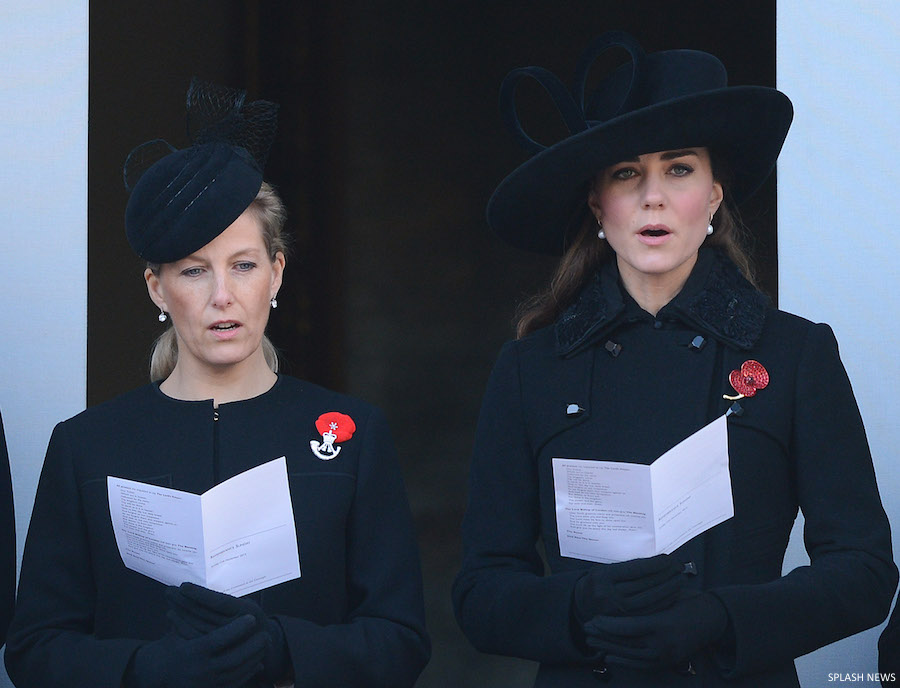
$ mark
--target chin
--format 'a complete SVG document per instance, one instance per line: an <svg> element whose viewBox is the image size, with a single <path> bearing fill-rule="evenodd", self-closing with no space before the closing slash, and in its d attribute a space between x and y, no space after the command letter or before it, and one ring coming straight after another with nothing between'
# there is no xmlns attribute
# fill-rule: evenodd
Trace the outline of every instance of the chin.
<svg viewBox="0 0 900 688"><path fill-rule="evenodd" d="M682 263L666 259L650 260L637 261L631 265L638 272L647 275L660 276L676 270Z"/></svg>
<svg viewBox="0 0 900 688"><path fill-rule="evenodd" d="M682 268L685 264L690 263L696 258L696 253L687 256L659 254L641 257L632 264L635 269L645 274L658 276L677 271Z"/></svg>
<svg viewBox="0 0 900 688"><path fill-rule="evenodd" d="M226 352L220 351L205 358L204 361L207 365L218 369L222 369L241 364L251 357L253 351L240 350Z"/></svg>

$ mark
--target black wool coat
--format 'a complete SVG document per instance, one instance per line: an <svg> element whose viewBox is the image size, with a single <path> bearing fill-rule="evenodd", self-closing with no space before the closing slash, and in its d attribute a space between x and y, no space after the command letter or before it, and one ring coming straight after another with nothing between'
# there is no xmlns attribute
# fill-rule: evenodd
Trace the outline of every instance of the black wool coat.
<svg viewBox="0 0 900 688"><path fill-rule="evenodd" d="M301 560L301 578L271 587L248 596L282 624L298 687L412 686L431 653L425 630L420 568L410 515L387 426L382 414L363 402L281 375L273 388L263 395L244 401L222 404L214 411L211 401L185 402L166 397L154 383L81 413L55 427L42 472L24 552L18 600L5 658L9 674L18 688L60 686L119 688L129 658L141 644L167 633L165 585L125 568L117 550L108 509L107 476L111 475L199 493L256 465L285 455ZM352 417L357 428L352 437L339 444L340 454L324 461L311 452L310 440L323 440L314 423L321 414L334 410Z"/></svg>
<svg viewBox="0 0 900 688"><path fill-rule="evenodd" d="M574 583L592 563L559 555L551 459L561 457L648 463L729 409L729 373L751 359L763 364L771 377L767 387L739 401L741 413L728 416L728 429L734 517L686 543L672 555L696 564L699 574L686 585L716 594L729 616L728 644L693 658L696 675L685 676L669 669L653 672L610 666L604 678L609 686L797 687L793 658L879 623L886 616L897 580L887 520L881 504L861 418L831 330L772 308L717 249L703 249L684 289L654 317L644 311L621 289L614 262L607 263L557 323L504 346L491 376L479 419L472 464L469 501L463 525L464 559L452 592L460 627L479 650L540 661L536 686L573 688L599 685L592 671L599 666L573 632L571 609ZM782 576L783 556L798 509L805 515L805 543L812 563ZM542 542L547 570L538 550Z"/></svg>

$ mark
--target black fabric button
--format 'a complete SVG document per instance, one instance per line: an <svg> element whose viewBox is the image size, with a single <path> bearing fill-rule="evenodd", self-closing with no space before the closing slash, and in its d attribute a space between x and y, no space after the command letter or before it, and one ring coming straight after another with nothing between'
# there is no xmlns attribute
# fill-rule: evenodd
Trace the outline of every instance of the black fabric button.
<svg viewBox="0 0 900 688"><path fill-rule="evenodd" d="M698 570L696 564L692 561L687 561L683 565L682 573L686 575L694 576L698 575Z"/></svg>
<svg viewBox="0 0 900 688"><path fill-rule="evenodd" d="M605 350L614 358L620 354L622 350L622 346L619 344L608 339L604 346Z"/></svg>
<svg viewBox="0 0 900 688"><path fill-rule="evenodd" d="M662 321L659 320L655 320L653 325L655 329L660 329L664 326L663 325Z"/></svg>
<svg viewBox="0 0 900 688"><path fill-rule="evenodd" d="M738 417L742 416L744 412L743 408L736 400L731 406L726 413L726 416L734 415Z"/></svg>

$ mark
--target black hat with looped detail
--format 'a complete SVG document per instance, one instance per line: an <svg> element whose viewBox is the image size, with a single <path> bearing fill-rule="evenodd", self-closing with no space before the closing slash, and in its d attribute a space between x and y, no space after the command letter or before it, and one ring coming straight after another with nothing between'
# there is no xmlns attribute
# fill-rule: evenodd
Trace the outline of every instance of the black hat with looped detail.
<svg viewBox="0 0 900 688"><path fill-rule="evenodd" d="M726 69L714 55L694 50L672 50L647 54L629 34L611 31L594 40L579 61L571 93L554 74L538 66L512 70L501 85L500 106L504 123L532 157L509 174L495 190L487 206L487 221L499 236L514 246L541 253L562 254L586 215L589 183L605 167L642 154L693 147L707 147L728 164L731 180L726 192L738 204L751 195L772 171L792 120L793 108L788 97L773 88L757 86L728 86ZM571 134L548 148L528 137L519 123L514 98L517 84L526 76L535 79L548 91ZM613 46L626 49L632 61L618 68L586 97L585 84L588 70L598 56Z"/></svg>
<svg viewBox="0 0 900 688"><path fill-rule="evenodd" d="M267 101L245 102L246 92L222 87L193 79L186 97L188 136L193 144L179 151L159 138L134 148L126 160L123 172L126 189L132 191L125 212L126 235L130 245L140 257L152 263L173 262L185 257L207 244L231 225L255 199L263 180L263 168L276 131L278 105Z"/></svg>

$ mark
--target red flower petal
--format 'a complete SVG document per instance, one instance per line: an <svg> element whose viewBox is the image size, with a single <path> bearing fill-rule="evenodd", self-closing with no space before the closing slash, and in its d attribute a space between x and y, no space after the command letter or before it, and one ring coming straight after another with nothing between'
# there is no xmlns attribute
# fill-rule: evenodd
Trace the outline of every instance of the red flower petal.
<svg viewBox="0 0 900 688"><path fill-rule="evenodd" d="M741 367L741 373L744 379L745 384L754 386L757 390L765 388L769 382L769 375L764 366L757 361L753 360L747 360Z"/></svg>
<svg viewBox="0 0 900 688"><path fill-rule="evenodd" d="M749 360L743 363L740 370L733 370L729 375L729 381L735 390L746 397L751 397L755 395L758 390L766 387L769 382L769 374L763 365L754 360Z"/></svg>
<svg viewBox="0 0 900 688"><path fill-rule="evenodd" d="M334 411L321 414L314 424L318 432L323 435L330 431L336 435L335 442L338 443L343 442L351 438L356 429L355 423L350 416Z"/></svg>
<svg viewBox="0 0 900 688"><path fill-rule="evenodd" d="M750 385L746 385L740 370L733 370L729 375L729 380L733 388L740 394L748 397L752 396L756 393L756 389Z"/></svg>

